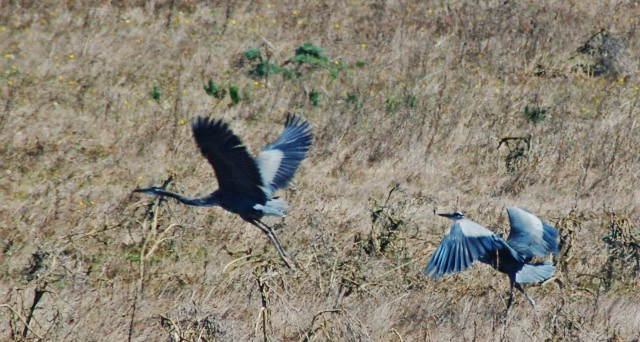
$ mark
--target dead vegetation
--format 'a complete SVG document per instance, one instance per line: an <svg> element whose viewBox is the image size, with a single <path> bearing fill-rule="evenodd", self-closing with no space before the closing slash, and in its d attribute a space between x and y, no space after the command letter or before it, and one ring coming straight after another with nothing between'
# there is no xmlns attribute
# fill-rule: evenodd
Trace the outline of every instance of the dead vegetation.
<svg viewBox="0 0 640 342"><path fill-rule="evenodd" d="M411 1L331 2L55 1L42 2L0 1L0 340L332 341L429 341L456 340L633 341L640 337L639 171L638 80L640 10L635 2L453 2ZM297 273L285 268L261 232L219 208L192 208L131 193L134 188L174 179L170 186L181 193L197 195L216 189L213 171L195 149L189 123L197 114L224 118L255 152L278 131L288 111L313 121L314 143L289 189L281 192L292 208L285 220L271 219L285 248L302 266ZM526 289L538 301L535 313L523 298L516 296L514 307L505 315L508 284L490 268L479 264L460 274L432 281L420 271L450 224L433 213L456 208L495 231L505 230L505 205L524 206L559 227L560 239L556 278Z"/></svg>

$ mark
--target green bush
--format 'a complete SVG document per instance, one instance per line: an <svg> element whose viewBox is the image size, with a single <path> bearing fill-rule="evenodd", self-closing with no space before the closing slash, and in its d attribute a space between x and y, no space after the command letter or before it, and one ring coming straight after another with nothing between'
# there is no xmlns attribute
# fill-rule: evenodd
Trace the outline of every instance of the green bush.
<svg viewBox="0 0 640 342"><path fill-rule="evenodd" d="M263 60L258 63L250 70L250 74L256 76L263 77L270 74L276 74L281 73L283 69L278 65L274 63L270 63L266 60Z"/></svg>
<svg viewBox="0 0 640 342"><path fill-rule="evenodd" d="M320 102L320 93L314 90L311 90L309 93L309 99L315 107L319 106Z"/></svg>
<svg viewBox="0 0 640 342"><path fill-rule="evenodd" d="M244 51L244 56L249 60L258 59L262 59L261 53L260 49L256 48L251 48Z"/></svg>
<svg viewBox="0 0 640 342"><path fill-rule="evenodd" d="M152 89L149 94L150 94L151 98L156 101L159 101L160 97L159 88L157 85L154 85Z"/></svg>
<svg viewBox="0 0 640 342"><path fill-rule="evenodd" d="M209 79L208 83L204 85L204 89L207 94L218 99L223 99L226 94L226 89L224 89L222 85L215 85L213 79Z"/></svg>
<svg viewBox="0 0 640 342"><path fill-rule="evenodd" d="M239 95L239 89L237 86L231 85L229 87L229 92L232 102L231 106L236 105L241 101L240 93Z"/></svg>
<svg viewBox="0 0 640 342"><path fill-rule="evenodd" d="M323 49L315 45L310 42L306 42L301 45L295 50L295 56L290 61L301 64L306 63L310 64L323 65L327 63L328 59Z"/></svg>
<svg viewBox="0 0 640 342"><path fill-rule="evenodd" d="M527 105L524 109L525 116L533 123L536 124L545 120L546 118L548 109L537 107L530 107Z"/></svg>

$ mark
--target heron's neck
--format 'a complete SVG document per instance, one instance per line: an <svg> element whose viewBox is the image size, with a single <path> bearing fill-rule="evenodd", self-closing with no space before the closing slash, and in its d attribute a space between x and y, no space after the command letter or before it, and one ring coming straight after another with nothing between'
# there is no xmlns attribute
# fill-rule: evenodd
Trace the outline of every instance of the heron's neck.
<svg viewBox="0 0 640 342"><path fill-rule="evenodd" d="M217 199L216 192L209 195L203 197L195 198L186 197L176 193L162 189L156 189L153 191L155 195L170 197L175 199L182 203L187 205L198 206L214 206L219 205Z"/></svg>

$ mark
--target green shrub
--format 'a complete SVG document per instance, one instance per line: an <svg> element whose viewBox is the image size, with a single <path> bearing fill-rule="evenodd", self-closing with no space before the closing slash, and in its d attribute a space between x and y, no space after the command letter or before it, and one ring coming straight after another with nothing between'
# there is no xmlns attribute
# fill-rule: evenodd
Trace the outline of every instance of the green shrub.
<svg viewBox="0 0 640 342"><path fill-rule="evenodd" d="M251 48L244 51L244 56L249 60L258 59L262 59L261 53L260 49L256 48Z"/></svg>
<svg viewBox="0 0 640 342"><path fill-rule="evenodd" d="M530 107L527 105L524 109L525 116L533 123L536 124L545 120L546 118L547 113L548 109L537 107Z"/></svg>
<svg viewBox="0 0 640 342"><path fill-rule="evenodd" d="M231 105L237 105L241 100L239 93L239 89L237 86L231 85L229 87L229 92L232 103Z"/></svg>
<svg viewBox="0 0 640 342"><path fill-rule="evenodd" d="M323 65L327 63L328 59L323 49L315 45L310 42L306 42L301 45L295 50L295 56L290 61L301 64L306 63L310 64Z"/></svg>
<svg viewBox="0 0 640 342"><path fill-rule="evenodd" d="M226 94L226 89L224 89L222 85L215 85L213 79L209 79L208 83L204 85L204 89L207 94L218 99L223 99Z"/></svg>
<svg viewBox="0 0 640 342"><path fill-rule="evenodd" d="M396 97L392 95L387 95L385 102L387 112L392 112L396 110L398 106L399 99Z"/></svg>
<svg viewBox="0 0 640 342"><path fill-rule="evenodd" d="M311 90L309 93L309 99L315 107L319 106L320 102L320 93L314 90Z"/></svg>
<svg viewBox="0 0 640 342"><path fill-rule="evenodd" d="M270 63L266 60L263 60L258 63L250 70L250 74L255 76L262 77L263 77L270 74L276 74L281 73L283 69L278 65L274 63Z"/></svg>
<svg viewBox="0 0 640 342"><path fill-rule="evenodd" d="M149 94L150 94L151 98L156 101L159 101L160 97L159 88L157 85L154 85L152 89Z"/></svg>

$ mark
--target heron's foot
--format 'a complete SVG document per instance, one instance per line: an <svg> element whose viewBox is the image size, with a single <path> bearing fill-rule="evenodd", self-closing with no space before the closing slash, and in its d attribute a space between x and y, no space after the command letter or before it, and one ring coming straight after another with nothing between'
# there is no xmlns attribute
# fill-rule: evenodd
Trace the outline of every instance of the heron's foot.
<svg viewBox="0 0 640 342"><path fill-rule="evenodd" d="M523 293L528 300L530 304L531 304L534 309L535 307L535 301L526 293L524 289L519 283L514 283L515 287L521 292Z"/></svg>
<svg viewBox="0 0 640 342"><path fill-rule="evenodd" d="M528 300L532 306L533 307L535 308L535 301L527 294L525 294L525 296Z"/></svg>

